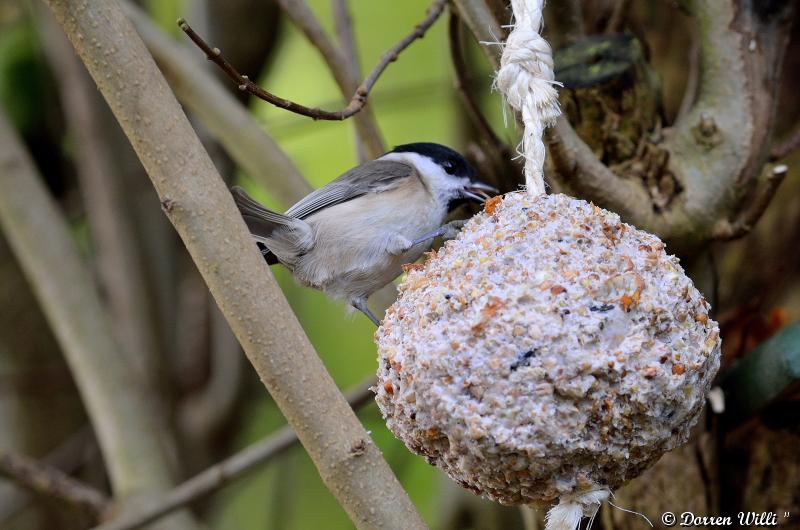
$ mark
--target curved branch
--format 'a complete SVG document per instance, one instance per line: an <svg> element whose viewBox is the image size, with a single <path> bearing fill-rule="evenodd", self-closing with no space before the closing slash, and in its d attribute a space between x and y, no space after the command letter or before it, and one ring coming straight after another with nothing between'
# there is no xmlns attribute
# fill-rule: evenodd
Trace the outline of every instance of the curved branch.
<svg viewBox="0 0 800 530"><path fill-rule="evenodd" d="M472 33L481 44L484 53L495 71L500 68L501 45L507 32L503 27L504 22L497 19L497 14L489 0L453 0L453 5L457 9L459 16L467 25Z"/></svg>
<svg viewBox="0 0 800 530"><path fill-rule="evenodd" d="M314 189L280 147L253 118L244 106L222 86L221 82L210 73L191 50L179 44L157 27L142 10L130 2L124 2L123 6L178 97L219 141L238 165L277 200L287 207L301 199Z"/></svg>
<svg viewBox="0 0 800 530"><path fill-rule="evenodd" d="M113 111L145 167L161 199L163 209L178 232L249 359L314 462L325 484L359 528L424 528L424 524L389 467L325 369L256 247L229 193L139 36L115 1L95 2L88 0L47 0ZM363 445L364 453L354 454L349 450L357 444Z"/></svg>
<svg viewBox="0 0 800 530"><path fill-rule="evenodd" d="M510 158L514 155L508 145L497 136L469 89L468 70L462 49L461 36L461 20L455 11L451 10L448 22L448 36L449 48L455 76L455 88L461 97L468 115L479 135L492 148Z"/></svg>
<svg viewBox="0 0 800 530"><path fill-rule="evenodd" d="M360 77L351 67L351 61L346 52L346 44L339 48L328 36L322 25L307 4L306 0L274 0L314 47L318 50L326 63L338 86L343 97L348 98L357 92ZM370 159L376 158L385 152L379 128L370 108L368 107L362 112L358 112L354 118L356 128L361 145L367 152Z"/></svg>
<svg viewBox="0 0 800 530"><path fill-rule="evenodd" d="M740 212L734 221L723 220L718 223L714 230L713 235L716 239L727 240L737 239L749 233L763 214L788 173L788 167L782 164L766 167L761 185L754 193L754 197L746 208Z"/></svg>
<svg viewBox="0 0 800 530"><path fill-rule="evenodd" d="M316 120L340 121L350 118L358 113L365 107L370 92L385 69L399 57L400 53L404 50L415 40L422 38L444 10L447 0L435 0L429 9L426 18L408 35L382 56L377 65L356 89L350 101L344 109L336 111L331 111L318 108L312 108L275 95L264 89L239 72L227 61L218 48L211 48L182 18L177 23L186 34L206 55L209 60L213 62L231 79L238 84L239 89L247 92L271 104L297 114L309 117Z"/></svg>
<svg viewBox="0 0 800 530"><path fill-rule="evenodd" d="M545 131L545 138L551 157L551 161L566 185L580 196L590 198L601 206L612 209L624 217L637 219L651 223L653 216L649 197L643 188L633 182L621 178L599 160L588 146L578 136L565 116L561 115L557 120L556 124Z"/></svg>

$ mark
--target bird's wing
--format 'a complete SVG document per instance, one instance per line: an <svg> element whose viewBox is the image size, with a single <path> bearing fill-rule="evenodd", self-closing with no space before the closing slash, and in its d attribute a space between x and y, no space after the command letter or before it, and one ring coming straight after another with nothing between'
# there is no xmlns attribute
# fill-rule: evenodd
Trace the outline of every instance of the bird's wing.
<svg viewBox="0 0 800 530"><path fill-rule="evenodd" d="M287 210L286 215L299 219L304 219L328 207L343 203L369 193L378 193L392 189L411 177L416 176L413 166L400 162L381 160L376 160L361 165L345 173L328 184L311 193Z"/></svg>

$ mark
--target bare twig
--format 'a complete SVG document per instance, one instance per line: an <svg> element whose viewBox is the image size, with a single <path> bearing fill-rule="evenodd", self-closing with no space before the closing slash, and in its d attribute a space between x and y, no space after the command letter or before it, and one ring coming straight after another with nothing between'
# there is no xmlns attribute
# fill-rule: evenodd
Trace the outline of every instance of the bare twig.
<svg viewBox="0 0 800 530"><path fill-rule="evenodd" d="M44 465L56 468L67 474L75 470L98 455L98 449L91 427L87 424L68 437L58 446L39 460ZM0 528L12 517L30 503L32 499L30 494L14 486L10 484L0 484Z"/></svg>
<svg viewBox="0 0 800 530"><path fill-rule="evenodd" d="M716 239L727 240L737 239L749 233L761 217L771 201L778 188L785 178L788 172L788 167L782 164L766 167L761 187L754 192L754 197L748 207L741 211L736 219L731 222L726 220L718 223L713 235Z"/></svg>
<svg viewBox="0 0 800 530"><path fill-rule="evenodd" d="M395 61L399 56L413 41L423 37L427 31L443 12L447 0L435 0L429 9L425 20L415 27L413 31L382 56L377 65L356 90L347 106L343 110L333 111L308 107L280 97L265 90L237 71L224 57L218 48L211 48L183 19L179 20L180 27L187 35L206 55L209 59L220 67L226 75L238 84L240 90L245 90L253 95L278 107L317 120L326 120L339 121L347 119L361 111L366 104L368 96L378 79L391 62Z"/></svg>
<svg viewBox="0 0 800 530"><path fill-rule="evenodd" d="M160 197L163 210L174 225L254 368L307 450L324 482L358 528L424 528L424 523L384 459L328 374L256 247L228 191L140 38L115 1L93 2L86 0L46 0L89 70L144 165ZM364 452L354 455L350 450L356 444L364 445Z"/></svg>
<svg viewBox="0 0 800 530"><path fill-rule="evenodd" d="M20 454L5 452L0 454L0 474L35 493L50 498L55 498L87 511L93 515L96 520L100 520L110 507L110 501L104 493L86 484L71 477L57 468Z"/></svg>
<svg viewBox="0 0 800 530"><path fill-rule="evenodd" d="M800 148L800 127L798 127L790 136L780 143L772 148L770 152L770 161L776 161L784 158Z"/></svg>
<svg viewBox="0 0 800 530"><path fill-rule="evenodd" d="M339 48L328 35L315 15L305 0L277 0L275 1L320 54L327 65L344 98L351 98L357 91L360 80L360 76L351 69L352 64L343 48ZM357 113L354 118L356 130L360 141L358 146L365 151L369 158L375 158L385 151L380 132L375 119L369 106L365 106L362 111Z"/></svg>
<svg viewBox="0 0 800 530"><path fill-rule="evenodd" d="M448 26L449 47L455 75L455 87L465 105L469 118L478 132L479 136L492 148L497 150L510 158L513 154L507 144L496 135L469 88L470 81L468 77L468 70L462 49L461 36L461 21L456 12L451 10Z"/></svg>
<svg viewBox="0 0 800 530"><path fill-rule="evenodd" d="M133 530L149 523L181 507L219 490L244 474L267 463L298 443L297 436L291 426L286 426L265 439L242 450L228 458L208 468L184 482L162 497L158 502L142 508L138 511L123 515L117 519L98 526L93 530ZM371 402L374 394L370 389L375 383L373 376L347 393L347 401L353 409L357 410Z"/></svg>
<svg viewBox="0 0 800 530"><path fill-rule="evenodd" d="M334 26L345 61L349 79L355 80L354 83L361 79L361 71L356 44L352 18L347 0L331 0L331 4L334 21ZM356 140L358 158L360 163L366 162L370 158L364 143L358 140L358 134L356 134ZM348 89L347 94L353 91Z"/></svg>
<svg viewBox="0 0 800 530"><path fill-rule="evenodd" d="M352 19L348 4L348 0L331 0L334 21L334 25L338 38L339 43L346 59L349 74L352 79L360 79L361 75L357 49Z"/></svg>
<svg viewBox="0 0 800 530"><path fill-rule="evenodd" d="M94 426L115 494L121 500L134 494L155 493L170 487L169 459L154 433L157 428L147 393L130 374L130 369L118 352L107 316L89 272L82 261L66 220L49 194L32 161L0 110L0 222L61 346ZM194 524L187 515L182 514L169 522L170 528L193 528Z"/></svg>
<svg viewBox="0 0 800 530"><path fill-rule="evenodd" d="M287 207L293 204L312 191L312 187L280 147L253 118L246 109L224 88L219 80L204 68L205 64L189 49L177 43L154 24L146 14L130 2L125 2L123 6L178 97L220 142L238 165L277 200Z"/></svg>

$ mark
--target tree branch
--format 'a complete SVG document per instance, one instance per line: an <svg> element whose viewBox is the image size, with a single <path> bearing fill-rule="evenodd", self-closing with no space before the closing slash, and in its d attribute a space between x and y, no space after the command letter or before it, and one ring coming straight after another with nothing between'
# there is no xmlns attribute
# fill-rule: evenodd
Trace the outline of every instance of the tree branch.
<svg viewBox="0 0 800 530"><path fill-rule="evenodd" d="M761 186L754 191L754 196L747 207L739 212L737 218L732 221L723 220L718 223L713 233L715 239L728 240L737 239L749 233L763 214L774 196L778 188L785 178L788 172L788 167L782 164L765 167Z"/></svg>
<svg viewBox="0 0 800 530"><path fill-rule="evenodd" d="M42 464L59 469L63 473L68 473L77 469L96 456L99 452L91 427L87 424L69 436L54 449L39 459ZM7 521L31 502L31 495L9 484L0 486L0 528L4 525Z"/></svg>
<svg viewBox="0 0 800 530"><path fill-rule="evenodd" d="M130 512L117 519L99 526L92 530L135 530L177 509L204 497L222 488L246 473L267 463L298 443L298 437L290 426L286 426L265 439L242 450L228 458L208 468L184 482L162 497L159 502L146 506L135 512ZM371 389L375 382L373 376L347 393L347 400L353 410L357 410L371 402L374 395Z"/></svg>
<svg viewBox="0 0 800 530"><path fill-rule="evenodd" d="M157 338L156 327L151 310L155 303L149 299L143 261L137 243L128 204L112 156L112 150L98 117L98 105L106 104L97 94L83 65L73 52L68 41L47 9L39 3L36 10L44 52L58 80L59 93L69 132L73 136L78 180L89 223L102 292L106 294L116 335L128 362L135 370L141 382L157 396L165 388L167 372Z"/></svg>
<svg viewBox="0 0 800 530"><path fill-rule="evenodd" d="M468 70L462 49L461 36L461 21L456 12L452 9L448 22L448 36L449 48L455 76L455 88L461 97L470 120L481 138L492 148L496 150L504 156L511 158L513 154L507 144L500 139L495 133L469 89L470 81L468 77Z"/></svg>
<svg viewBox="0 0 800 530"><path fill-rule="evenodd" d="M328 374L282 294L278 285L257 249L229 193L146 48L115 0L98 3L85 0L47 0L116 116L143 163L161 199L163 209L176 228L249 359L312 458L324 482L359 528L424 528L424 524L409 499ZM349 449L358 444L364 445L364 454L353 455Z"/></svg>
<svg viewBox="0 0 800 530"><path fill-rule="evenodd" d="M788 37L794 2L779 2L768 12L753 4L739 0L694 0L692 10L697 22L701 74L697 99L693 107L670 128L663 131L663 141L658 141L658 149L664 152L666 163L664 170L677 184L677 195L667 208L657 211L642 182L617 176L595 156L564 119L548 132L552 161L558 176L583 197L620 213L627 222L660 235L674 251L687 251L714 237L720 219L738 218L738 211L746 209L767 154L767 142L773 121L780 68ZM492 40L492 28L500 23L491 19L484 0L453 0L479 41ZM499 49L488 55L496 68L499 64Z"/></svg>
<svg viewBox="0 0 800 530"><path fill-rule="evenodd" d="M313 188L276 142L272 139L237 100L223 88L220 81L213 76L189 49L177 43L156 26L142 10L128 1L123 6L178 97L220 142L238 165L277 200L287 207L293 204L311 192Z"/></svg>
<svg viewBox="0 0 800 530"><path fill-rule="evenodd" d="M800 128L798 126L788 138L773 147L770 152L770 161L776 161L784 158L800 148Z"/></svg>
<svg viewBox="0 0 800 530"><path fill-rule="evenodd" d="M101 520L112 504L104 493L71 477L58 469L23 455L6 452L0 452L0 474L35 493L50 498L62 500L80 509L85 510L94 516L96 520Z"/></svg>
<svg viewBox="0 0 800 530"><path fill-rule="evenodd" d="M356 89L350 101L344 109L337 111L331 111L318 108L312 108L277 96L267 91L251 81L248 77L241 74L229 63L217 48L211 48L183 19L179 20L180 27L195 44L206 54L207 58L219 66L228 77L238 84L239 88L271 104L289 111L318 120L340 121L352 117L362 110L366 104L370 92L381 75L392 61L396 61L400 54L404 50L415 40L422 38L444 10L447 0L435 0L429 9L425 20L415 27L413 31L382 56L379 62L372 71Z"/></svg>
<svg viewBox="0 0 800 530"><path fill-rule="evenodd" d="M643 188L619 177L599 160L592 151L578 136L566 117L561 115L554 126L546 130L545 137L550 156L550 161L556 169L566 185L583 197L592 197L602 206L611 208L624 217L642 217L641 206L649 203L649 197Z"/></svg>
<svg viewBox="0 0 800 530"><path fill-rule="evenodd" d="M461 19L465 22L481 46L487 58L495 71L499 69L502 49L500 45L505 39L507 32L503 26L509 22L498 20L492 0L453 0L453 4L457 10Z"/></svg>
<svg viewBox="0 0 800 530"><path fill-rule="evenodd" d="M352 19L348 3L348 0L331 0L331 4L334 21L334 26L343 55L347 66L349 78L355 80L361 79L361 72ZM362 163L369 160L369 155L363 143L359 141L357 133L356 140L358 159L360 163Z"/></svg>
<svg viewBox="0 0 800 530"><path fill-rule="evenodd" d="M342 48L338 48L328 36L321 24L308 5L305 0L275 0L284 12L300 30L309 41L319 52L326 63L338 86L343 97L348 98L358 92L359 76L353 72L350 61ZM355 123L359 138L370 159L377 158L385 151L379 128L370 108L368 106L364 111L355 116Z"/></svg>
<svg viewBox="0 0 800 530"><path fill-rule="evenodd" d="M348 74L351 79L360 79L361 74L351 14L348 5L348 0L331 0L335 30L337 34L339 43L346 61Z"/></svg>
<svg viewBox="0 0 800 530"><path fill-rule="evenodd" d="M115 493L120 498L163 490L170 486L169 459L154 434L157 428L146 392L130 374L130 369L118 352L107 316L88 271L82 262L66 221L46 189L31 160L0 109L0 222L61 346L93 423ZM174 528L194 528L187 515L168 523Z"/></svg>

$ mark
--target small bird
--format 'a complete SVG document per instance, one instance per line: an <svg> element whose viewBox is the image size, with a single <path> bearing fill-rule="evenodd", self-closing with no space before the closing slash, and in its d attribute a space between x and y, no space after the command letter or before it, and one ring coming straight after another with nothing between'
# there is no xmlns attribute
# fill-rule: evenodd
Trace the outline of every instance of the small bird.
<svg viewBox="0 0 800 530"><path fill-rule="evenodd" d="M344 300L367 316L376 326L381 324L367 306L367 297L400 276L403 264L415 262L431 245L436 236L451 240L465 221L445 222L448 214L465 202L482 202L499 191L476 179L474 170L463 156L448 147L433 143L414 143L399 146L375 160L359 165L302 199L283 214L272 211L259 204L238 187L231 189L234 199L248 227L269 264L280 263L289 268L299 283L322 291L332 298Z"/></svg>

